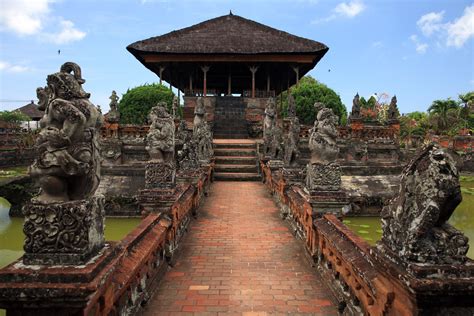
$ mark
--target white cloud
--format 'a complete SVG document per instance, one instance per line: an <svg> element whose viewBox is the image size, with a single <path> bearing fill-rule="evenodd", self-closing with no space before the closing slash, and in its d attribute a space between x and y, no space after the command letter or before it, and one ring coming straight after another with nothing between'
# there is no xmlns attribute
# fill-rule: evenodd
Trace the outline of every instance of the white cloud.
<svg viewBox="0 0 474 316"><path fill-rule="evenodd" d="M429 46L427 43L420 42L417 35L412 35L411 34L410 39L415 45L415 46L417 53L422 54L426 53L427 50Z"/></svg>
<svg viewBox="0 0 474 316"><path fill-rule="evenodd" d="M0 31L12 32L20 36L37 36L51 42L59 44L80 40L87 34L74 27L73 22L51 14L50 4L54 3L56 0L1 0L0 21ZM53 28L58 28L61 30L56 33L49 32L45 29L47 25Z"/></svg>
<svg viewBox="0 0 474 316"><path fill-rule="evenodd" d="M424 36L429 37L433 35L437 35L437 41L436 43L438 47L445 45L449 47L453 46L460 49L472 37L474 37L474 4L465 8L462 16L450 22L443 23L444 11L438 12L431 12L420 17L421 18L417 21L417 25ZM421 48L421 50L427 50L425 49Z"/></svg>
<svg viewBox="0 0 474 316"><path fill-rule="evenodd" d="M365 6L363 2L358 0L354 0L348 3L343 2L339 4L335 7L334 12L339 15L348 17L352 18L358 15L365 10Z"/></svg>
<svg viewBox="0 0 474 316"><path fill-rule="evenodd" d="M0 28L8 30L20 35L32 35L41 31L43 27L43 21L49 12L49 5L53 0L2 0L2 5L0 13Z"/></svg>
<svg viewBox="0 0 474 316"><path fill-rule="evenodd" d="M462 47L466 41L470 38L474 36L474 4L469 7L465 7L464 13L461 17L453 22L448 24L447 29L448 34L447 37L447 46L454 46L458 48Z"/></svg>
<svg viewBox="0 0 474 316"><path fill-rule="evenodd" d="M13 65L7 62L1 61L0 62L0 72L4 72L17 73L25 72L31 69L27 67L20 65Z"/></svg>
<svg viewBox="0 0 474 316"><path fill-rule="evenodd" d="M433 12L424 15L417 21L417 25L425 36L430 36L434 33L437 32L443 28L443 24L441 22L443 19L444 11L442 11L437 13Z"/></svg>
<svg viewBox="0 0 474 316"><path fill-rule="evenodd" d="M81 31L74 27L74 23L68 20L60 19L59 23L61 28L60 32L54 33L49 33L43 34L43 38L47 41L57 44L64 44L83 39L86 35L86 33Z"/></svg>
<svg viewBox="0 0 474 316"><path fill-rule="evenodd" d="M331 21L339 17L352 18L358 15L364 11L366 7L362 0L354 0L347 3L343 2L339 3L332 11L332 14L324 18L316 19L311 22L311 24L317 24Z"/></svg>
<svg viewBox="0 0 474 316"><path fill-rule="evenodd" d="M383 43L380 41L376 41L374 42L370 45L374 48L379 48L383 46Z"/></svg>

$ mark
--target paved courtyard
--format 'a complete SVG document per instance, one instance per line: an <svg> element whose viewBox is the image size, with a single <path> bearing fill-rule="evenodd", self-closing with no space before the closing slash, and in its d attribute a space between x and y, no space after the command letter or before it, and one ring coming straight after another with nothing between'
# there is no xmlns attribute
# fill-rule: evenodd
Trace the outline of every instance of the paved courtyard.
<svg viewBox="0 0 474 316"><path fill-rule="evenodd" d="M214 182L211 187L210 196L206 198L200 209L199 218L192 223L189 232L183 241L181 251L174 268L167 272L158 291L148 304L145 315L179 315L184 314L211 315L265 315L270 314L337 315L336 309L327 288L321 282L304 257L302 245L293 237L289 229L279 217L277 208L263 184L256 182Z"/></svg>

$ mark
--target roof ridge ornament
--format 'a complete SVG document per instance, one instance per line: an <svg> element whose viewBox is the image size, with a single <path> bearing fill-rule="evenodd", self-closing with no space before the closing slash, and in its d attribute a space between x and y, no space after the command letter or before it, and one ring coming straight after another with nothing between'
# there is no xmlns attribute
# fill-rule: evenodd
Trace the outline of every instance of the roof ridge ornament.
<svg viewBox="0 0 474 316"><path fill-rule="evenodd" d="M229 15L232 16L233 16L232 10L230 10Z"/></svg>

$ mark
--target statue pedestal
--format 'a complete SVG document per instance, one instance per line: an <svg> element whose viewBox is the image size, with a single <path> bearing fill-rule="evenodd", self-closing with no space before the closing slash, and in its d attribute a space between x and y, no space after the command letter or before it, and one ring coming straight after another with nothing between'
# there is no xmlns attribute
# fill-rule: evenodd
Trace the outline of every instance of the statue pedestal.
<svg viewBox="0 0 474 316"><path fill-rule="evenodd" d="M104 196L95 196L89 199L57 203L44 203L33 200L22 209L25 216L24 231L26 238L24 247L25 253L23 257L23 263L27 265L76 265L85 264L92 257L98 254L104 246Z"/></svg>
<svg viewBox="0 0 474 316"><path fill-rule="evenodd" d="M8 315L96 315L101 313L97 308L98 304L91 303L111 296L114 286L114 273L118 268L124 255L119 255L120 247L116 247L106 244L89 262L83 265L66 266L36 265L29 266L22 263L20 259L0 270L0 308L6 309ZM55 255L50 254L52 259Z"/></svg>
<svg viewBox="0 0 474 316"><path fill-rule="evenodd" d="M343 212L343 208L350 204L349 198L345 192L341 190L335 191L319 191L313 190L308 192L308 202L311 204L313 212L313 218L317 218L325 214L330 213L335 215L341 219Z"/></svg>
<svg viewBox="0 0 474 316"><path fill-rule="evenodd" d="M148 161L145 167L145 189L152 189L158 188L169 189L175 187L176 167L173 162L162 162Z"/></svg>
<svg viewBox="0 0 474 316"><path fill-rule="evenodd" d="M408 262L398 256L380 241L377 246L372 248L370 252L371 256L376 268L393 284L392 292L392 296L404 303L404 309L409 310L411 315L472 315L474 308L474 289L472 285L474 282L474 261L469 259L464 264L432 264Z"/></svg>
<svg viewBox="0 0 474 316"><path fill-rule="evenodd" d="M176 169L174 163L170 162L159 162L151 161L146 164L145 175L145 189L139 191L138 198L138 202L144 214L162 212L168 214L172 205L179 197L183 192L182 185L176 185Z"/></svg>
<svg viewBox="0 0 474 316"><path fill-rule="evenodd" d="M307 165L306 178L306 186L309 191L339 191L341 184L341 177L342 173L341 168L337 163L333 162L323 164L321 163L310 163Z"/></svg>

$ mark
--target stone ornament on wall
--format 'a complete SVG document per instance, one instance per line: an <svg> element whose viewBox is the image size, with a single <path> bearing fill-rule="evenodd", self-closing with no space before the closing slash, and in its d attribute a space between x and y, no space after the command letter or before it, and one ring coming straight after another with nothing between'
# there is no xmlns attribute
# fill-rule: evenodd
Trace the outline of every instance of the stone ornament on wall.
<svg viewBox="0 0 474 316"><path fill-rule="evenodd" d="M387 117L389 121L399 120L398 119L399 112L398 109L397 104L397 100L396 96L393 96L389 105Z"/></svg>
<svg viewBox="0 0 474 316"><path fill-rule="evenodd" d="M336 141L338 134L337 128L338 118L329 108L322 108L317 113L317 118L312 129L310 129L309 146L311 153L311 159L307 166L306 186L309 190L328 191L336 191L340 189L342 172L340 166L337 164L336 159L339 152L339 148ZM315 104L315 108L320 108L320 106Z"/></svg>
<svg viewBox="0 0 474 316"><path fill-rule="evenodd" d="M37 89L37 94L40 99L39 105L46 111L40 122L41 128L35 146L36 158L29 170L31 177L39 182L41 193L22 209L25 216L24 232L26 236L24 264L77 264L84 263L104 246L103 229L103 197L94 195L100 180L100 171L99 148L97 140L97 131L102 121L101 114L89 100L90 94L83 91L82 84L86 82L82 77L80 68L76 63L68 62L62 65L59 72L47 76L47 87Z"/></svg>
<svg viewBox="0 0 474 316"><path fill-rule="evenodd" d="M108 113L106 118L107 122L112 123L118 123L120 119L120 113L118 107L118 102L119 98L117 95L115 90L113 90L111 96L108 98L112 101L109 104L110 109Z"/></svg>
<svg viewBox="0 0 474 316"><path fill-rule="evenodd" d="M358 92L353 99L353 104L351 113L350 118L360 118L360 109L361 111L360 102L360 98Z"/></svg>
<svg viewBox="0 0 474 316"><path fill-rule="evenodd" d="M382 211L382 221L383 235L382 240L379 244L379 249L387 248L403 261L427 264L461 264L466 261L466 254L468 250L468 238L462 233L447 223L450 217L462 199L459 180L459 175L451 156L435 145L429 145L412 160L403 171L398 196L393 199L389 205L384 207Z"/></svg>
<svg viewBox="0 0 474 316"><path fill-rule="evenodd" d="M193 128L193 139L197 147L197 154L198 158L201 162L205 164L209 163L214 154L213 147L213 137L211 129L205 118L205 113L206 113L202 97L198 97L196 106L195 111L194 123Z"/></svg>

